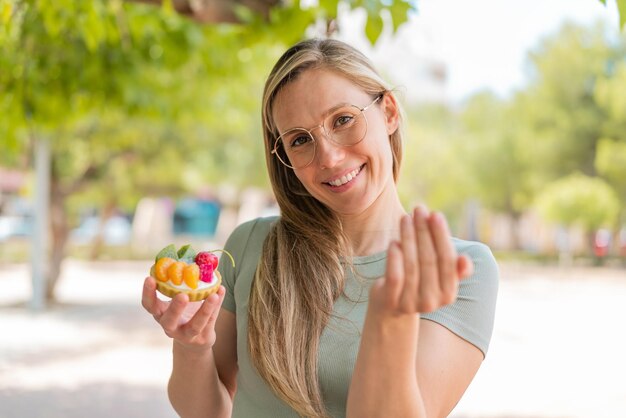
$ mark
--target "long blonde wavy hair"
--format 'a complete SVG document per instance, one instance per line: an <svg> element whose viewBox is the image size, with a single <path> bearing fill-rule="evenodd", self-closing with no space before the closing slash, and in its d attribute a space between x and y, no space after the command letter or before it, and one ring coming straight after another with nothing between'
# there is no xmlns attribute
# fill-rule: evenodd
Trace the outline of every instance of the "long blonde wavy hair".
<svg viewBox="0 0 626 418"><path fill-rule="evenodd" d="M271 152L278 132L272 116L274 100L279 91L306 70L323 68L336 72L360 87L373 98L381 93L392 94L389 88L363 54L343 42L329 39L312 39L298 43L286 51L273 68L265 84L262 106L262 117L266 158L271 184L282 215L272 228L264 243L263 251L252 287L249 304L248 346L252 362L260 374L279 397L303 417L327 417L318 378L318 352L320 337L331 316L334 303L343 292L345 277L345 261L352 257L339 217L327 207L310 195L291 169L281 164ZM389 138L393 156L393 177L397 180L402 152L401 130L397 129Z"/></svg>

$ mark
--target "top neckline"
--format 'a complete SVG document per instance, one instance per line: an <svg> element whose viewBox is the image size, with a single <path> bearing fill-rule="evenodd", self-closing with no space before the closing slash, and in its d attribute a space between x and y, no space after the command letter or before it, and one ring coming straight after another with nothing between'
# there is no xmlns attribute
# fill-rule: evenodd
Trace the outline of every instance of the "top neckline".
<svg viewBox="0 0 626 418"><path fill-rule="evenodd" d="M361 265L373 263L386 259L387 255L387 250L383 250L383 251L375 253L370 255L362 256L356 256L352 257L352 265Z"/></svg>

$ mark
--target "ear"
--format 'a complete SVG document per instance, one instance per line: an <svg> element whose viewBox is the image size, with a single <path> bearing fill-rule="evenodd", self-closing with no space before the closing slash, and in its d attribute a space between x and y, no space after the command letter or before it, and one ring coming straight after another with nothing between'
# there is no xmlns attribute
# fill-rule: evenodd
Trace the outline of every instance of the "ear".
<svg viewBox="0 0 626 418"><path fill-rule="evenodd" d="M388 135L395 133L399 126L400 110L397 102L394 95L390 92L386 92L382 99L382 107L385 117L385 122Z"/></svg>

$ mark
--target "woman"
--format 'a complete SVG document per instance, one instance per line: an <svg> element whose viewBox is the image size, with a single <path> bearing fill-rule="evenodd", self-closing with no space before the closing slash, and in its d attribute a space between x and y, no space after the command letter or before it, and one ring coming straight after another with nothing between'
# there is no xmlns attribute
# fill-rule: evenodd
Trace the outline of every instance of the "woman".
<svg viewBox="0 0 626 418"><path fill-rule="evenodd" d="M173 369L168 389L171 403L182 417L442 417L449 414L470 383L484 358L492 332L498 277L497 266L487 246L451 238L444 217L420 205L407 215L399 200L396 185L401 159L401 112L393 94L363 55L342 42L331 40L308 40L291 47L278 61L267 80L263 98L263 122L266 154L271 183L282 214L279 218L260 219L238 226L224 246L238 262L235 269L228 262L220 265L225 287L203 303L191 304L185 295L178 295L169 303L156 299L154 278L146 278L142 303L173 340Z"/></svg>

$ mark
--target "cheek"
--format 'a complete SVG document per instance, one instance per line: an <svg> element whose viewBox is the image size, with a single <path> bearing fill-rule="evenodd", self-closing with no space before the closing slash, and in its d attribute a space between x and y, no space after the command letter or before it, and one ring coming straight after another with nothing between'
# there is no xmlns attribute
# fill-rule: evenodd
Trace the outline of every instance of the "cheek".
<svg viewBox="0 0 626 418"><path fill-rule="evenodd" d="M315 184L312 173L309 173L307 169L302 170L294 171L296 178L301 184L309 193L309 194L314 195L312 192L313 187Z"/></svg>
<svg viewBox="0 0 626 418"><path fill-rule="evenodd" d="M376 134L378 135L375 138L375 151L379 157L383 161L383 165L392 164L393 160L393 156L390 139L388 135L384 131Z"/></svg>

